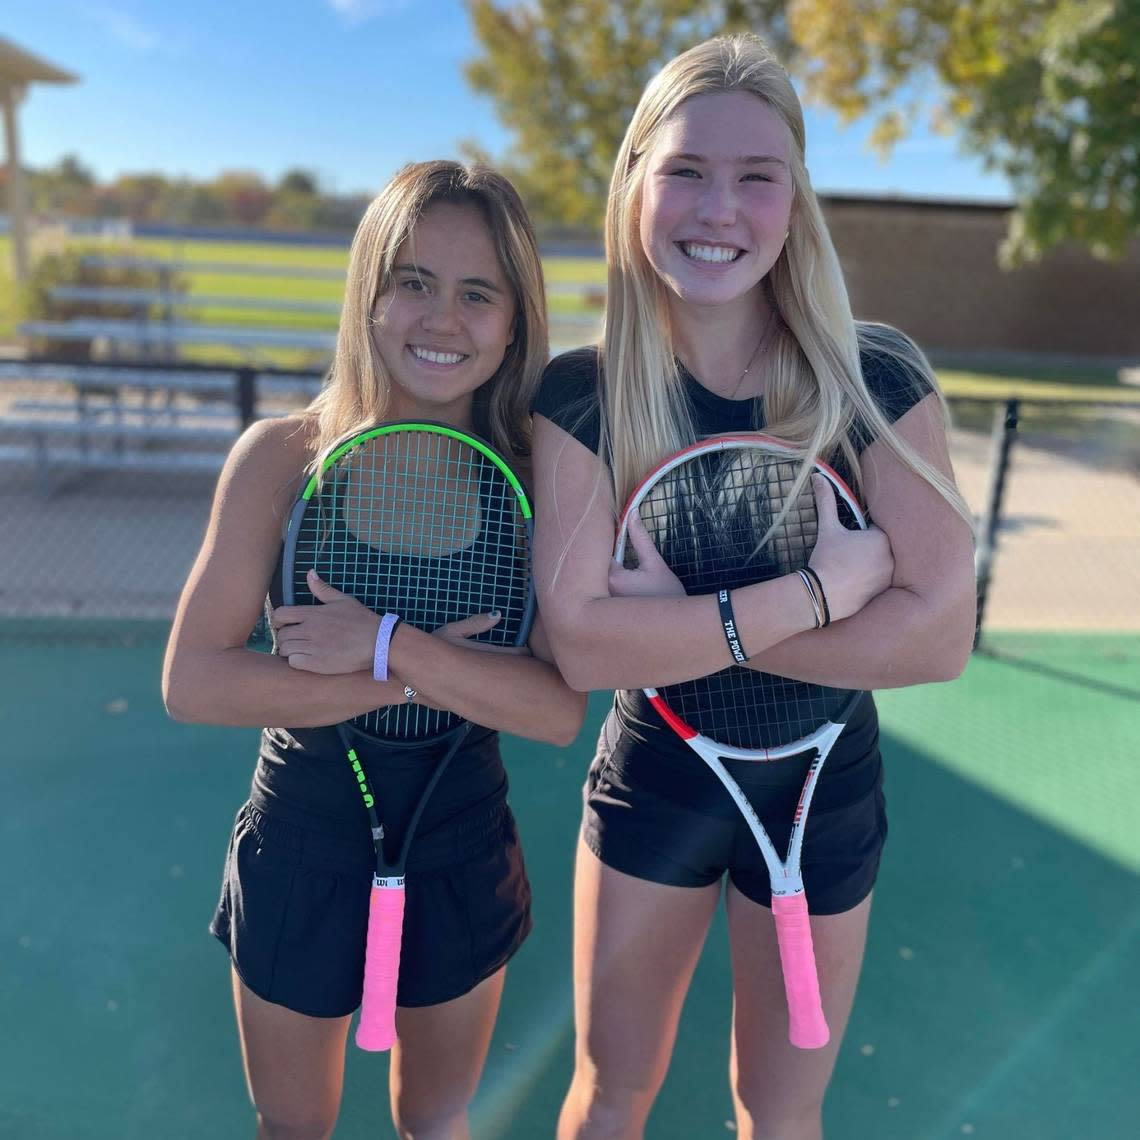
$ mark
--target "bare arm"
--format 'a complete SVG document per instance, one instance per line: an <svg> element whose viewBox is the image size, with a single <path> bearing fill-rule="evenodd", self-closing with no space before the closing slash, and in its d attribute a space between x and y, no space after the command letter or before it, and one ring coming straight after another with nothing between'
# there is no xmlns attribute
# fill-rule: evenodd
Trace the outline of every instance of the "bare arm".
<svg viewBox="0 0 1140 1140"><path fill-rule="evenodd" d="M387 704L405 702L404 678L398 674L387 682L374 682L370 669L338 675L322 675L290 668L287 659L246 650L246 638L258 617L279 554L283 521L296 493L299 473L309 457L303 430L292 420L254 425L236 445L221 476L205 539L180 601L166 655L162 690L171 715L182 720L230 725L284 725L302 727L333 724ZM527 717L520 716L516 696L486 675L474 652L448 647L463 658L451 657L442 665L463 678L466 711L479 708L474 718L481 724L563 744L573 737L581 723L584 705L549 665L534 660L529 667L545 676L547 701Z"/></svg>
<svg viewBox="0 0 1140 1140"><path fill-rule="evenodd" d="M753 655L749 666L799 679L848 688L885 688L952 679L964 669L972 645L975 611L975 584L970 526L932 487L898 460L880 441L870 444L863 458L863 474L869 514L889 537L895 560L891 586L853 615L825 629L794 637ZM905 413L895 425L901 437L938 470L953 478L948 446L937 398L931 394ZM827 591L827 570L819 567Z"/></svg>
<svg viewBox="0 0 1140 1140"><path fill-rule="evenodd" d="M518 735L566 746L576 738L585 716L586 696L569 687L556 666L540 622L532 631L529 646L533 656L453 643L401 622L392 640L391 661L408 683L433 704L454 711L465 718ZM486 719L493 709L494 724Z"/></svg>
<svg viewBox="0 0 1140 1140"><path fill-rule="evenodd" d="M573 687L582 689L660 686L715 672L733 663L722 629L715 597L613 597L609 585L615 511L608 475L596 455L545 417L535 416L536 523L536 565L539 596L559 666ZM789 575L732 592L739 634L751 653L757 653L814 626L814 614L798 576ZM839 561L884 567L884 577L875 572L860 573L860 590L844 590L842 605L856 608L886 585L890 554L881 533L844 535ZM873 545L882 543L882 551L870 552Z"/></svg>
<svg viewBox="0 0 1140 1140"><path fill-rule="evenodd" d="M539 618L529 638L529 648L507 649L464 640L495 625L496 619L482 613L429 633L402 622L391 639L388 667L417 692L417 701L449 710L478 723L519 735L567 745L577 736L585 713L585 697L566 685L555 665ZM278 606L271 617L278 634L280 651L293 668L319 674L371 673L379 615L312 575L309 584L322 606Z"/></svg>
<svg viewBox="0 0 1140 1140"><path fill-rule="evenodd" d="M285 725L300 727L330 724L404 698L402 683L383 686L366 677L312 679L296 674L283 659L245 649L248 634L258 619L281 546L282 527L307 457L305 430L295 419L260 422L247 431L233 448L220 477L204 541L180 598L164 663L163 693L169 713L179 720L240 726Z"/></svg>

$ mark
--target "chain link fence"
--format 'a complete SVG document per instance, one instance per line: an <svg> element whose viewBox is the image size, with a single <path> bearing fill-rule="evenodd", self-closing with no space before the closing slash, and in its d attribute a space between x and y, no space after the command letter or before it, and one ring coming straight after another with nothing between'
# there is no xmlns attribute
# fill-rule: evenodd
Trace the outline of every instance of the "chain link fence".
<svg viewBox="0 0 1140 1140"><path fill-rule="evenodd" d="M6 488L0 511L0 619L30 636L51 636L85 621L168 621L204 533L216 473L243 422L255 415L281 414L302 407L320 381L311 373L262 373L180 368L176 371L63 368L6 362L0 365L0 460ZM1140 632L1140 408L1091 403L1043 403L1021 399L1015 433L1006 429L1006 402L955 402L952 457L962 490L979 518L985 630ZM1003 494L992 521L986 517L998 483Z"/></svg>

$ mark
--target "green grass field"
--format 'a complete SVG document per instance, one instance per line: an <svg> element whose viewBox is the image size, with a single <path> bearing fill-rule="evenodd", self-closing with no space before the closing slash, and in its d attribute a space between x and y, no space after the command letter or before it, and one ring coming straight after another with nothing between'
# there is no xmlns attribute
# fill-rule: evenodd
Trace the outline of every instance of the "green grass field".
<svg viewBox="0 0 1140 1140"><path fill-rule="evenodd" d="M1140 389L1123 385L1115 368L1093 365L1036 364L1031 367L996 361L957 368L951 360L937 368L946 395L957 400L989 401L1012 396L1035 400L1078 401L1109 400L1140 405ZM129 251L137 256L188 262L225 262L344 270L348 248L318 248L281 243L200 241L185 239L140 239L129 244ZM336 302L341 298L341 284L335 280L193 272L183 274L190 294L249 298ZM335 330L338 318L330 314L278 313L217 305L194 310L194 318L205 324ZM554 257L543 260L548 285L605 285L606 269L601 259ZM0 341L16 341L20 316L19 297L9 278L9 238L0 235ZM548 302L552 319L598 312L575 295L552 295ZM267 355L283 366L303 367L320 363L308 353L276 352ZM208 348L187 351L187 357L229 361L241 354ZM108 252L107 246L91 246L94 251Z"/></svg>
<svg viewBox="0 0 1140 1140"><path fill-rule="evenodd" d="M130 252L133 256L188 262L231 262L242 265L289 266L343 271L347 261L347 248L317 248L283 243L278 245L256 242L227 242L165 239L140 239L113 252ZM329 280L193 271L182 273L182 281L190 295L229 296L245 299L340 302L343 285L333 278ZM204 324L304 330L336 330L338 320L335 314L306 314L211 305L193 310L193 319ZM605 265L600 259L556 257L543 260L548 285L605 285ZM18 341L17 327L22 318L19 295L8 276L10 263L9 238L0 236L0 341ZM598 313L576 295L552 295L547 302L552 318ZM324 358L312 353L276 350L261 355L282 367L320 367ZM243 357L241 351L204 347L184 350L186 358L230 363ZM92 252L111 253L109 247L90 245Z"/></svg>

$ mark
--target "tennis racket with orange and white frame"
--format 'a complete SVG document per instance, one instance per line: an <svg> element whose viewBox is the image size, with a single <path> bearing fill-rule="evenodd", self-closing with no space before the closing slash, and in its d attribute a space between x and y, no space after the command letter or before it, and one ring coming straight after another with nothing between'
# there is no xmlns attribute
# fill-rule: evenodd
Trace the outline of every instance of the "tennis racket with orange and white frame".
<svg viewBox="0 0 1140 1140"><path fill-rule="evenodd" d="M789 1039L797 1048L822 1048L830 1039L821 1001L800 857L811 802L824 762L863 693L794 680L735 665L716 674L643 692L663 720L712 770L738 806L759 847L770 876L773 912L789 1012ZM691 595L715 593L786 575L808 565L817 535L816 507L810 479L801 479L802 454L781 441L755 433L708 438L660 463L635 489L620 518L614 560L627 565L628 523L636 510L660 555ZM813 752L795 814L785 858L781 860L754 808L723 764L724 758L770 763ZM850 528L866 529L867 522L852 492L834 470L816 461L811 470L824 476L837 494L841 521Z"/></svg>

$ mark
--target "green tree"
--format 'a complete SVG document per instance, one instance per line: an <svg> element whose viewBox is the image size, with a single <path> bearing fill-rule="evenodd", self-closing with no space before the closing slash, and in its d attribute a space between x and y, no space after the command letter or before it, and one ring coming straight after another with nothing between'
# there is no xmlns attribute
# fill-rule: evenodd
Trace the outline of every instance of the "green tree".
<svg viewBox="0 0 1140 1140"><path fill-rule="evenodd" d="M509 3L491 0L465 0L483 54L466 65L466 77L475 90L491 98L503 123L515 134L513 150L496 164L515 179L539 222L600 229L613 160L633 110L646 82L669 58L702 39L726 30L762 29L776 48L786 48L783 0L531 0ZM469 146L472 157L485 157Z"/></svg>
<svg viewBox="0 0 1140 1140"><path fill-rule="evenodd" d="M314 194L301 193L296 191L282 191L280 188L274 193L272 203L264 219L264 223L268 228L295 231L308 231L317 228L317 220L320 210L320 199Z"/></svg>
<svg viewBox="0 0 1140 1140"><path fill-rule="evenodd" d="M307 231L317 228L317 220L320 209L320 193L317 175L297 167L283 174L273 189L273 200L263 224L272 229Z"/></svg>
<svg viewBox="0 0 1140 1140"><path fill-rule="evenodd" d="M29 194L33 209L40 213L76 216L89 216L94 210L96 181L92 172L72 153L61 158L55 166L28 172Z"/></svg>
<svg viewBox="0 0 1140 1140"><path fill-rule="evenodd" d="M262 224L272 204L273 194L259 174L247 171L223 171L207 186L224 206L226 222L246 226L257 226Z"/></svg>
<svg viewBox="0 0 1140 1140"><path fill-rule="evenodd" d="M275 188L278 193L285 193L315 196L319 194L319 180L315 174L301 168L293 168L284 173L278 181Z"/></svg>
<svg viewBox="0 0 1140 1140"><path fill-rule="evenodd" d="M205 185L198 183L187 177L181 177L167 183L161 196L155 204L154 215L156 219L178 225L216 225L226 220L226 209L224 203Z"/></svg>
<svg viewBox="0 0 1140 1140"><path fill-rule="evenodd" d="M111 183L99 188L98 199L102 213L114 217L125 217L138 222L154 220L159 217L158 204L166 194L168 182L162 173L121 174Z"/></svg>
<svg viewBox="0 0 1140 1140"><path fill-rule="evenodd" d="M503 123L514 133L514 147L501 164L518 182L539 219L596 227L600 224L612 160L642 87L666 59L709 35L745 27L764 35L792 70L810 100L832 107L847 121L875 115L874 141L884 153L911 130L927 108L935 125L958 136L964 148L1009 179L1018 203L1001 256L1009 264L1032 259L1063 240L1078 240L1099 256L1117 255L1140 229L1140 0L773 0L722 4L700 0L466 0L482 53L466 69L471 85L491 98Z"/></svg>
<svg viewBox="0 0 1140 1140"><path fill-rule="evenodd" d="M934 125L959 135L965 149L981 156L987 167L1008 177L1018 204L1001 254L1006 265L1034 259L1061 241L1074 238L1100 256L1118 255L1140 227L1140 0L795 0L789 0L789 26L801 50L800 69L809 95L837 108L846 120L876 113L875 141L886 152L932 104Z"/></svg>

